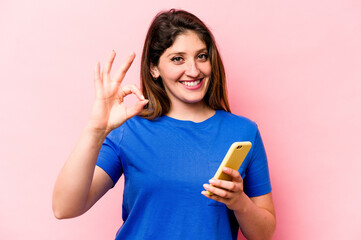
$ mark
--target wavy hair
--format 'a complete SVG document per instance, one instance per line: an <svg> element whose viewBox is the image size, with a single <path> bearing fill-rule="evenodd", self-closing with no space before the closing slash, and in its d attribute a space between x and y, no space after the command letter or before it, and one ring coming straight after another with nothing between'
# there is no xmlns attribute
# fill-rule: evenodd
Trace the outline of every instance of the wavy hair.
<svg viewBox="0 0 361 240"><path fill-rule="evenodd" d="M141 65L141 83L143 95L149 100L148 104L145 106L139 116L152 120L167 113L169 111L171 104L161 79L154 81L151 74L151 66L157 66L159 62L160 57L166 49L172 46L177 36L190 30L195 32L205 44L207 48L211 65L211 74L209 87L204 97L205 103L211 108L215 110L220 109L230 112L230 109L227 96L225 70L213 36L205 24L196 16L186 11L171 9L171 10L158 13L153 20L148 30L146 37L142 54Z"/></svg>

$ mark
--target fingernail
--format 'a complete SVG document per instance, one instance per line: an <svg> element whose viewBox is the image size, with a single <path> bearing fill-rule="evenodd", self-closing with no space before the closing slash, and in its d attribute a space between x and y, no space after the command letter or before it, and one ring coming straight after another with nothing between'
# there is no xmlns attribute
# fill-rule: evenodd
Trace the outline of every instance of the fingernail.
<svg viewBox="0 0 361 240"><path fill-rule="evenodd" d="M224 167L223 170L225 171L229 171L229 168L228 167Z"/></svg>
<svg viewBox="0 0 361 240"><path fill-rule="evenodd" d="M143 100L145 100L145 98L142 94L140 98Z"/></svg>
<svg viewBox="0 0 361 240"><path fill-rule="evenodd" d="M212 178L211 180L210 178L209 183L214 184L215 182Z"/></svg>

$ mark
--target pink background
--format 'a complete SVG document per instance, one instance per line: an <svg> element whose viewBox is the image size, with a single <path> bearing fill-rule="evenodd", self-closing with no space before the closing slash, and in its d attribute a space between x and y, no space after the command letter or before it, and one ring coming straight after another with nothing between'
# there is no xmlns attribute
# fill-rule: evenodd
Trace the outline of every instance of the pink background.
<svg viewBox="0 0 361 240"><path fill-rule="evenodd" d="M113 48L118 52L117 67L132 50L138 55L124 82L139 83L139 67L141 51L146 31L154 15L160 10L175 7L193 12L207 23L216 37L227 71L229 95L233 112L253 119L259 125L268 154L278 224L274 239L361 239L361 162L361 2L357 0L316 1L312 0L298 1L281 0L269 1L196 1L192 0L179 2L174 0L148 1L48 1L42 0L1 1L0 6L0 124L1 143L0 148L0 239L112 239L121 223L122 181L87 213L77 219L58 221L52 216L51 195L56 176L78 138L89 116L93 98L93 67L97 60L105 61Z"/></svg>

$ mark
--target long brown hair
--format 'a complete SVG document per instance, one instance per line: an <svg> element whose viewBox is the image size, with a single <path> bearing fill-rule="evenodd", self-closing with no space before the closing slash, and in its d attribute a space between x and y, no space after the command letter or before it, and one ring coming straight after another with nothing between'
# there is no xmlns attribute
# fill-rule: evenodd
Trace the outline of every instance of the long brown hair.
<svg viewBox="0 0 361 240"><path fill-rule="evenodd" d="M189 30L194 31L206 45L208 50L211 67L211 75L209 87L204 97L205 103L211 108L216 110L221 109L230 112L229 104L227 99L226 82L224 67L213 36L205 24L198 18L194 15L183 10L179 10L171 9L172 10L158 13L149 27L146 37L143 50L141 62L141 80L143 96L150 101L139 115L150 120L154 119L165 114L169 111L171 104L166 92L164 86L160 77L155 81L152 77L150 69L152 65L157 67L160 57L166 49L172 46L177 36Z"/></svg>

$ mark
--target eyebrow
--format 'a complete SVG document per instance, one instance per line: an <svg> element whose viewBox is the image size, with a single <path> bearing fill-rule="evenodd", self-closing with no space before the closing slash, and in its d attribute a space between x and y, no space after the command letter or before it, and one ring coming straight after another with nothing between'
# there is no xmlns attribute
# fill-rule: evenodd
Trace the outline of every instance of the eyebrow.
<svg viewBox="0 0 361 240"><path fill-rule="evenodd" d="M169 54L166 56L169 57L172 55L183 55L187 53L184 52L173 52ZM199 50L198 49L197 53L204 51L207 51L208 52L207 48L203 48Z"/></svg>

